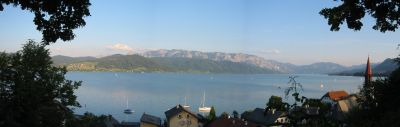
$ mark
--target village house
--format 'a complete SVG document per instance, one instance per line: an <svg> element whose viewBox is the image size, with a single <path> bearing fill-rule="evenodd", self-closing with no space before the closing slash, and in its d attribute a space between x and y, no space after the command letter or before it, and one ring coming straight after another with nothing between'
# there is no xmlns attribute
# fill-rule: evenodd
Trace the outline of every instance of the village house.
<svg viewBox="0 0 400 127"><path fill-rule="evenodd" d="M339 101L338 99L337 104L334 108L332 114L333 118L334 118L339 121L343 121L345 118L345 114L349 112L352 109L358 106L357 97L356 95L348 95L350 96L342 97Z"/></svg>
<svg viewBox="0 0 400 127"><path fill-rule="evenodd" d="M144 113L143 114L140 120L140 127L161 127L161 118L154 116Z"/></svg>
<svg viewBox="0 0 400 127"><path fill-rule="evenodd" d="M346 113L350 111L353 108L358 106L357 97L357 96L353 94L348 96L341 98L343 99L338 100L337 105L337 107L338 111Z"/></svg>
<svg viewBox="0 0 400 127"><path fill-rule="evenodd" d="M197 115L190 111L190 109L186 108L185 108L181 105L177 105L165 112L165 113L167 120L168 127L201 127L201 123L200 123Z"/></svg>
<svg viewBox="0 0 400 127"><path fill-rule="evenodd" d="M339 91L330 91L326 93L326 94L322 96L321 101L323 103L328 104L332 106L336 105L337 101L344 97L348 96L349 94L345 91L341 90Z"/></svg>
<svg viewBox="0 0 400 127"><path fill-rule="evenodd" d="M256 108L256 109L246 115L242 116L245 117L242 119L248 120L246 121L252 122L258 125L259 126L267 126L283 124L289 123L289 119L287 117L287 113L283 111L277 111L274 109L268 110L266 113L265 109L260 108Z"/></svg>

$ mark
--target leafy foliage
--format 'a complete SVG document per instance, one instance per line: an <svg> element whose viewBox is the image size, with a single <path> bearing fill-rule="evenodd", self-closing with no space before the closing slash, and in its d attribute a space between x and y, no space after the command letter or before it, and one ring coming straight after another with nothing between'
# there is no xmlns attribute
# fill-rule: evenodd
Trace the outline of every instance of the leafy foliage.
<svg viewBox="0 0 400 127"><path fill-rule="evenodd" d="M222 112L219 118L229 118L229 114L227 112L223 112L223 114Z"/></svg>
<svg viewBox="0 0 400 127"><path fill-rule="evenodd" d="M216 118L216 114L214 106L212 106L210 111L207 117L208 120L211 121L215 120Z"/></svg>
<svg viewBox="0 0 400 127"><path fill-rule="evenodd" d="M289 79L290 79L288 83L289 84L291 85L286 89L285 90L285 97L287 98L290 93L293 92L292 95L293 96L295 100L294 104L291 105L292 107L296 107L298 102L304 103L302 102L307 99L305 98L307 97L301 96L300 98L299 90L303 90L302 85L295 80L298 76L290 76Z"/></svg>
<svg viewBox="0 0 400 127"><path fill-rule="evenodd" d="M235 118L239 118L239 114L235 109L233 112L233 117Z"/></svg>
<svg viewBox="0 0 400 127"><path fill-rule="evenodd" d="M272 95L269 99L268 103L266 105L266 111L268 111L270 109L275 109L279 111L288 111L289 106L288 106L289 104L285 102L283 102L281 97Z"/></svg>
<svg viewBox="0 0 400 127"><path fill-rule="evenodd" d="M108 126L103 123L108 120L112 116L108 115L110 116L103 115L97 116L92 113L88 112L86 112L82 115L84 116L76 116L75 118L71 119L69 119L66 123L66 127L99 127Z"/></svg>
<svg viewBox="0 0 400 127"><path fill-rule="evenodd" d="M292 105L288 106L289 112L288 118L290 119L290 124L293 126L297 126L301 121L305 114L305 112L303 108L297 105L299 104L296 103L302 103L307 99L305 96L301 96L300 98L300 94L299 91L303 89L301 84L294 79L298 77L299 76L289 76L289 80L288 84L290 84L290 86L284 91L285 93L285 97L288 98L288 96L291 92L292 94L290 95L294 98L294 102Z"/></svg>
<svg viewBox="0 0 400 127"><path fill-rule="evenodd" d="M90 4L89 0L0 0L0 11L4 10L3 4L8 5L12 5L15 7L19 6L23 10L27 10L35 14L35 16L33 21L37 27L36 29L42 32L44 44L48 45L49 43L53 43L60 39L66 41L73 40L75 36L72 30L87 25L83 18L90 15L89 8Z"/></svg>
<svg viewBox="0 0 400 127"><path fill-rule="evenodd" d="M390 31L394 31L398 29L400 18L400 12L399 10L400 6L400 2L396 0L340 0L342 4L338 6L330 8L325 8L320 11L320 14L324 16L328 20L328 24L331 26L330 31L338 31L343 22L346 22L348 29L359 30L362 28L363 24L360 20L367 14L371 15L376 21L375 25L372 28L376 30L380 30L382 32Z"/></svg>
<svg viewBox="0 0 400 127"><path fill-rule="evenodd" d="M5 127L56 127L64 126L64 121L72 117L72 112L68 107L78 107L80 106L73 91L81 85L81 82L74 82L70 80L66 80L64 76L67 73L66 68L53 67L48 50L44 48L44 45L40 45L30 40L23 46L23 50L13 54L0 53L0 126Z"/></svg>

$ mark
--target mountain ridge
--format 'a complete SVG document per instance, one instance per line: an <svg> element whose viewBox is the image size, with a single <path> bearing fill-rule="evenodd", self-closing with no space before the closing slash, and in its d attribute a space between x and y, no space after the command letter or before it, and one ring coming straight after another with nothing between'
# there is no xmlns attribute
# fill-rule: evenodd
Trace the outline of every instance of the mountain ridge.
<svg viewBox="0 0 400 127"><path fill-rule="evenodd" d="M393 58L387 58L382 62L378 64L375 64L377 63L371 65L372 69L372 71L373 75L378 76L385 76L390 75L390 73L400 66L399 64L397 64ZM364 74L365 69L366 65L364 64L365 65L361 68L356 68L349 70L344 71L335 73L330 74L332 75L336 75L351 76L363 76Z"/></svg>
<svg viewBox="0 0 400 127"><path fill-rule="evenodd" d="M205 73L250 73L254 74L263 73L280 73L275 71L267 69L244 63L235 62L227 61L214 61L205 59L173 58L165 58L159 57L147 58L136 54L132 55L126 55L116 54L112 55L103 57L92 60L81 61L75 60L75 62L61 63L54 62L54 65L59 66L66 66L67 69L71 71L114 71L137 72L182 72ZM67 58L68 57L62 56L54 56L53 59Z"/></svg>
<svg viewBox="0 0 400 127"><path fill-rule="evenodd" d="M92 69L81 69L85 71L96 70L95 67L101 67L102 69L96 68L100 71L114 70L123 71L121 70L148 71L160 71L175 72L179 71L188 72L224 73L292 73L315 74L339 74L343 72L354 70L361 70L365 68L365 64L349 66L345 66L331 62L318 62L306 65L297 65L289 63L285 63L273 60L269 60L255 55L240 53L207 52L173 49L171 50L161 49L159 50L152 50L140 53L126 55L116 54L99 58L91 57L80 57L54 56L53 60L56 66L65 65L70 66L69 70L80 70L77 64L84 62L83 66ZM130 58L125 56L135 56L135 58ZM141 63L136 60L146 61ZM141 65L141 69L139 69L137 65ZM152 66L147 66L143 64L149 64ZM137 69L127 67L128 65ZM116 59L121 56L121 59ZM117 60L110 59L110 57ZM377 66L379 64L372 64Z"/></svg>

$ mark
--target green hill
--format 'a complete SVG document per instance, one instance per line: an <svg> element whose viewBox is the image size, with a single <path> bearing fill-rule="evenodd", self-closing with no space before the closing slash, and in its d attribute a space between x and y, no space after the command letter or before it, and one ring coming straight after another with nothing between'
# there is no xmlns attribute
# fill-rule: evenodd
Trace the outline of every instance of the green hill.
<svg viewBox="0 0 400 127"><path fill-rule="evenodd" d="M249 64L236 62L226 61L215 61L206 59L190 58L170 58L162 57L147 58L142 56L136 55L122 55L118 54L99 58L93 58L83 59L82 57L76 58L75 57L57 56L53 57L54 65L59 66L66 66L69 71L112 71L135 72L181 72L204 73L278 73L275 71L259 67Z"/></svg>

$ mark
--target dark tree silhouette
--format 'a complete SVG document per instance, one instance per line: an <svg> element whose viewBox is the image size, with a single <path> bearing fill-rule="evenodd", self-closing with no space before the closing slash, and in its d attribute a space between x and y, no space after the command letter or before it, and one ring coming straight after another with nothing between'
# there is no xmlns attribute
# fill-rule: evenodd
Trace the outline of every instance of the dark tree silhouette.
<svg viewBox="0 0 400 127"><path fill-rule="evenodd" d="M235 118L239 118L239 114L235 109L233 112L233 117Z"/></svg>
<svg viewBox="0 0 400 127"><path fill-rule="evenodd" d="M10 54L4 53L0 53L0 127L59 127L64 126L66 120L72 118L72 113L71 108L80 106L76 99L77 98L74 94L74 90L78 88L81 84L81 82L75 82L65 79L66 69L52 66L52 62L48 49L45 49L45 45L41 44L39 45L31 40L23 46L23 50Z"/></svg>
<svg viewBox="0 0 400 127"><path fill-rule="evenodd" d="M400 19L400 10L399 12L400 5L400 1L396 0L340 0L342 4L338 6L330 8L325 8L320 11L320 14L324 16L328 20L328 24L331 26L330 31L338 31L343 23L346 22L348 29L359 30L362 28L363 24L361 21L362 18L364 18L365 14L368 14L376 20L375 24L372 28L381 32L392 31L394 32L399 27ZM333 0L338 2L339 0Z"/></svg>
<svg viewBox="0 0 400 127"><path fill-rule="evenodd" d="M292 92L293 92L292 95L294 97L295 101L293 105L292 106L292 107L296 107L298 102L302 102L301 103L306 100L306 97L302 96L301 98L300 95L299 90L303 90L302 85L295 80L298 76L289 76L290 81L289 79L288 85L289 84L291 85L286 89L285 90L285 97L288 98L288 95Z"/></svg>
<svg viewBox="0 0 400 127"><path fill-rule="evenodd" d="M287 111L288 107L289 104L285 103L287 102L283 102L281 97L272 95L269 99L268 103L266 105L266 110L267 108L266 112L270 109L275 109L279 111Z"/></svg>
<svg viewBox="0 0 400 127"><path fill-rule="evenodd" d="M293 126L297 126L297 125L301 120L302 116L305 114L301 107L297 105L299 104L297 103L302 103L307 99L305 96L301 96L300 98L300 90L303 90L302 85L294 79L298 77L299 76L289 76L289 82L287 83L291 85L286 89L285 90L285 97L288 98L288 96L291 92L292 94L290 95L292 95L294 99L294 103L290 106L291 108L289 109L290 113L289 113L288 117L290 120L290 124Z"/></svg>
<svg viewBox="0 0 400 127"><path fill-rule="evenodd" d="M103 115L97 116L92 113L88 112L85 112L83 115L78 118L70 119L67 121L66 122L66 127L103 127L107 126L105 122L111 119L112 116L111 115L105 116L107 115Z"/></svg>
<svg viewBox="0 0 400 127"><path fill-rule="evenodd" d="M400 97L398 94L400 90L400 68L397 68L386 78L381 79L379 78L367 84L364 84L360 91L358 100L359 106L353 110L350 110L350 113L348 115L347 124L351 126L400 126L400 121L398 121L400 118L400 109L399 105L400 101Z"/></svg>
<svg viewBox="0 0 400 127"><path fill-rule="evenodd" d="M210 111L208 115L208 119L210 122L216 119L216 112L214 106L212 106Z"/></svg>
<svg viewBox="0 0 400 127"><path fill-rule="evenodd" d="M83 18L90 15L89 8L90 4L89 0L0 0L0 11L4 10L3 4L6 5L12 5L15 7L19 7L23 10L27 10L35 14L33 21L37 27L36 29L42 32L43 39L43 43L47 45L55 42L59 39L66 41L73 40L75 36L72 30L87 25Z"/></svg>
<svg viewBox="0 0 400 127"><path fill-rule="evenodd" d="M229 116L230 115L226 112L225 112L221 113L221 114L219 118L228 118Z"/></svg>

